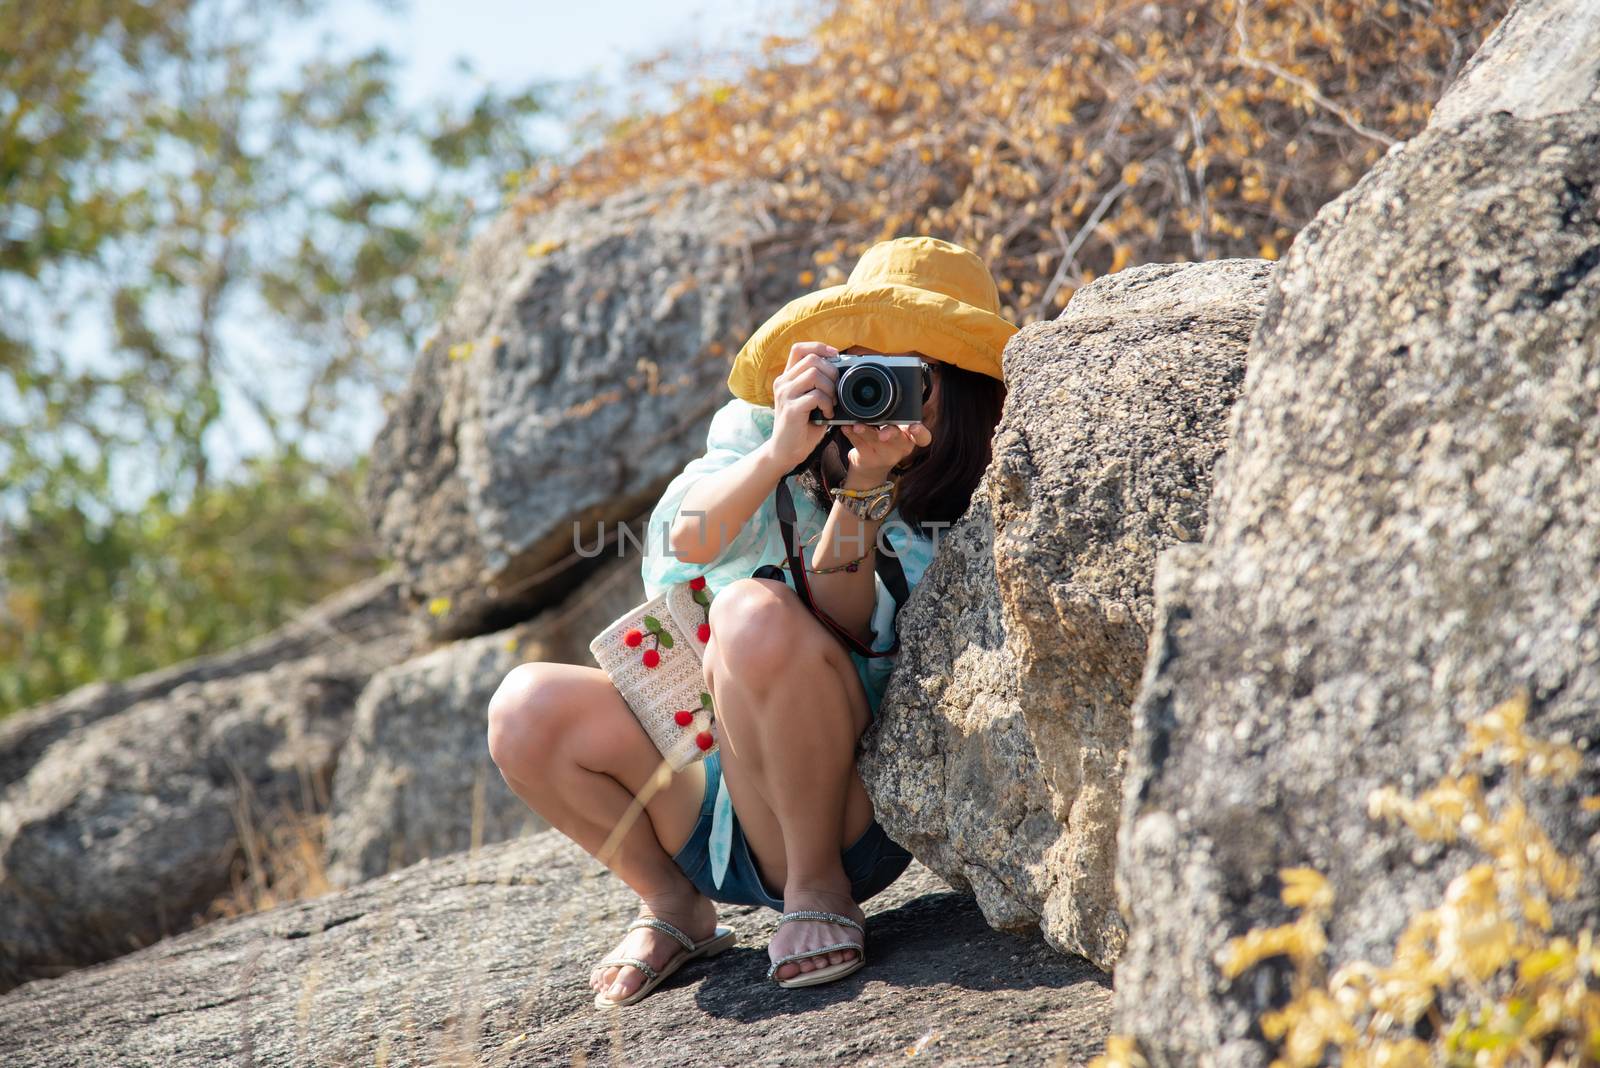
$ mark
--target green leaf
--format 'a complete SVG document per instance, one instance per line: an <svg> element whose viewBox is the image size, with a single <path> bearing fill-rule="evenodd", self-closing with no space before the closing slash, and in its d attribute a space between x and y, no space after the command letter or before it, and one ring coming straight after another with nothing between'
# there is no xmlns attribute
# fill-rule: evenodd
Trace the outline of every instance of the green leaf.
<svg viewBox="0 0 1600 1068"><path fill-rule="evenodd" d="M671 649L674 644L671 634L664 630L657 632L658 641L661 647L665 649Z"/></svg>
<svg viewBox="0 0 1600 1068"><path fill-rule="evenodd" d="M707 692L702 691L700 695L701 703L702 707L709 710L712 706L712 696Z"/></svg>
<svg viewBox="0 0 1600 1068"><path fill-rule="evenodd" d="M710 601L707 589L703 589L693 591L693 600L700 605L709 607Z"/></svg>
<svg viewBox="0 0 1600 1068"><path fill-rule="evenodd" d="M655 617L651 615L646 615L643 620L643 624L648 631L654 634L662 634L662 628L659 620Z"/></svg>

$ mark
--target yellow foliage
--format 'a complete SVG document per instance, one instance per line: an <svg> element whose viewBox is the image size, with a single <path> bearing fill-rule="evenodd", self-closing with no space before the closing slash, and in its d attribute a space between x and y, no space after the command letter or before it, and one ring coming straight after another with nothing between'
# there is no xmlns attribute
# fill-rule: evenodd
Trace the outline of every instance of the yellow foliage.
<svg viewBox="0 0 1600 1068"><path fill-rule="evenodd" d="M1284 869L1280 874L1283 886L1279 896L1286 905L1324 915L1330 911L1333 901L1332 889L1323 876L1311 868Z"/></svg>
<svg viewBox="0 0 1600 1068"><path fill-rule="evenodd" d="M1282 1009L1263 1014L1260 1021L1262 1032L1268 1039L1281 1042L1283 1047L1282 1063L1298 1068L1319 1064L1323 1050L1327 1044L1344 1045L1354 1040L1355 1031L1338 1004L1323 990L1312 988L1301 993Z"/></svg>
<svg viewBox="0 0 1600 1068"><path fill-rule="evenodd" d="M1148 1062L1142 1055L1133 1039L1125 1036L1113 1035L1108 1037L1105 1052L1089 1061L1088 1068L1149 1068Z"/></svg>
<svg viewBox="0 0 1600 1068"><path fill-rule="evenodd" d="M523 182L519 209L529 212L680 178L762 180L776 187L769 210L788 244L830 255L796 280L802 287L836 283L871 242L902 234L931 233L980 251L997 278L1010 280L1002 310L1017 323L1055 316L1066 296L1096 277L1132 264L1276 254L1313 213L1354 181L1384 147L1419 130L1444 84L1504 13L1508 0L1435 0L1386 8L1375 0L1291 4L1240 0L1174 0L1158 4L1051 4L1014 0L991 18L973 19L968 5L916 0L829 0L804 38L767 37L741 78L690 81L707 63L687 64L671 110L611 123L595 118L607 136L574 162L542 165ZM655 76L656 60L635 65L636 76Z"/></svg>
<svg viewBox="0 0 1600 1068"><path fill-rule="evenodd" d="M1358 1068L1431 1068L1436 1065L1485 1067L1600 1064L1600 952L1593 929L1551 938L1551 900L1572 900L1580 891L1580 867L1556 849L1523 801L1526 777L1569 782L1579 769L1581 756L1573 746L1526 735L1527 694L1518 694L1468 725L1468 739L1451 772L1413 801L1386 787L1367 799L1371 818L1402 823L1429 842L1467 839L1487 857L1449 882L1441 905L1412 916L1397 940L1390 965L1351 961L1323 980L1320 959L1326 945L1323 925L1332 912L1333 890L1320 874L1304 867L1281 870L1281 900L1301 913L1292 923L1250 931L1229 941L1218 957L1222 975L1231 980L1268 957L1287 956L1294 968L1294 995L1284 1007L1263 1013L1258 1022L1263 1036L1279 1045L1274 1068L1320 1065L1334 1051L1337 1063ZM1131 1068L1145 1063L1132 1037L1115 1035L1092 1064L1101 1068ZM1508 798L1494 812L1471 765L1497 764L1508 770ZM1426 1016L1431 1024L1432 1042L1416 1038L1413 1028ZM1445 1000L1461 1006L1448 1022L1442 1016Z"/></svg>
<svg viewBox="0 0 1600 1068"><path fill-rule="evenodd" d="M1315 961L1326 948L1325 934L1320 923L1313 918L1273 928L1253 930L1230 941L1221 956L1220 963L1223 976L1231 979L1263 960L1277 956L1286 956L1295 961Z"/></svg>

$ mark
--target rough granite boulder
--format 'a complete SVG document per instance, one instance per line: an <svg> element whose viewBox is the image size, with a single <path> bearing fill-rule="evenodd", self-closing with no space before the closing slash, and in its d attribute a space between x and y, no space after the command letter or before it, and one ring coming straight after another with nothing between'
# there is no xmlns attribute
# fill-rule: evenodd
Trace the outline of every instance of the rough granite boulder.
<svg viewBox="0 0 1600 1068"><path fill-rule="evenodd" d="M645 598L637 557L631 556L608 563L582 591L525 623L494 634L458 641L379 673L361 694L352 728L334 776L332 814L326 840L327 876L335 886L347 886L421 860L508 838L548 826L510 791L488 753L485 709L506 673L521 662L544 661L593 665L587 642L606 625Z"/></svg>
<svg viewBox="0 0 1600 1068"><path fill-rule="evenodd" d="M1153 1065L1265 1065L1273 1053L1253 1020L1287 998L1286 969L1267 964L1229 983L1215 959L1229 937L1292 918L1279 899L1279 869L1308 865L1328 877L1336 899L1325 960L1329 971L1358 958L1385 965L1408 918L1441 902L1447 883L1483 856L1469 845L1439 846L1368 818L1368 795L1379 786L1414 794L1440 778L1465 741L1464 724L1527 687L1532 735L1579 744L1583 768L1574 783L1531 790L1531 812L1581 867L1583 892L1555 912L1560 932L1600 922L1600 812L1582 810L1579 798L1600 793L1600 221L1600 66L1588 52L1589 80L1565 112L1546 94L1517 90L1505 102L1535 101L1527 117L1503 109L1475 115L1446 99L1439 112L1457 115L1396 148L1302 232L1283 261L1257 335L1204 545L1180 547L1160 560L1155 634L1135 717L1117 879L1130 916L1130 943L1117 971L1118 1030L1135 1036ZM1534 16L1596 27L1595 5L1575 2L1519 6L1468 69L1475 100L1494 102L1495 48L1525 40ZM1496 776L1491 801L1504 800L1510 776ZM1520 47L1508 53L1512 73L1523 70Z"/></svg>
<svg viewBox="0 0 1600 1068"><path fill-rule="evenodd" d="M1462 70L1430 115L1430 125L1436 128L1460 123L1497 110L1506 110L1528 120L1600 103L1600 5L1576 0L1538 0L1516 4Z"/></svg>
<svg viewBox="0 0 1600 1068"><path fill-rule="evenodd" d="M359 691L377 670L411 656L421 636L398 604L392 579L379 579L329 598L294 623L242 649L111 686L96 684L92 698L62 697L15 736L25 748L57 735L0 796L0 989L114 956L186 928L230 885L230 870L243 834L264 833L286 815L325 808L333 771ZM117 709L116 696L145 698ZM273 654L285 658L269 667L259 662Z"/></svg>
<svg viewBox="0 0 1600 1068"><path fill-rule="evenodd" d="M619 1064L649 1068L708 1065L902 1065L911 1053L939 1064L1033 1066L1082 1063L1103 1046L1112 999L1106 977L1080 960L1054 954L1038 937L1020 938L989 930L976 908L917 866L869 904L869 966L844 981L810 990L784 990L764 978L775 912L727 907L721 920L739 932L741 945L714 959L692 962L644 1001L620 1014L596 1011L586 980L590 967L615 945L637 902L625 886L561 836L548 833L422 864L332 895L214 924L105 965L24 986L0 999L0 1062L11 1068L100 1068L108 1064L195 1068L220 1064L430 1066L448 1064L515 1066Z"/></svg>
<svg viewBox="0 0 1600 1068"><path fill-rule="evenodd" d="M732 352L754 326L752 308L774 306L791 296L801 266L797 242L784 243L765 207L762 183L679 180L658 189L629 191L594 203L573 200L537 216L508 211L473 246L458 294L441 328L425 347L373 446L367 503L379 536L404 573L410 597L449 607L425 617L439 637L475 636L520 621L583 583L590 569L575 551L575 523L589 546L598 528L632 519L655 502L664 486L702 447L711 415L722 401Z"/></svg>
<svg viewBox="0 0 1600 1068"><path fill-rule="evenodd" d="M1238 260L1186 265L1149 265L1111 275L1080 290L1058 320L1024 327L1005 350L1008 398L990 466L966 516L942 538L936 559L899 617L905 640L877 728L868 737L861 765L880 817L892 836L955 886L972 891L989 922L1005 930L1040 926L1051 944L1110 968L1125 942L1112 876L1130 711L1144 659L1156 554L1174 542L1196 540L1203 532L1213 464L1225 441L1226 418L1244 375L1244 353L1265 296L1270 263Z"/></svg>
<svg viewBox="0 0 1600 1068"><path fill-rule="evenodd" d="M277 821L282 811L309 812L326 803L333 767L365 675L314 656L234 679L191 683L91 726L52 747L0 803L0 989L110 957L186 929L229 885L230 864L244 835Z"/></svg>

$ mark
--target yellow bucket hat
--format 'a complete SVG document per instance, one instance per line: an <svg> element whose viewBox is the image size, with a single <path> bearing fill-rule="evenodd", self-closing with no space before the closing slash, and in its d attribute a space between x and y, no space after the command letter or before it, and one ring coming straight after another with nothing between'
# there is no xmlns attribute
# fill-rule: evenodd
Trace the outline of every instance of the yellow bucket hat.
<svg viewBox="0 0 1600 1068"><path fill-rule="evenodd" d="M844 284L824 288L792 300L771 317L748 339L734 360L727 382L732 394L755 405L773 405L772 383L786 365L792 345L801 341L818 341L838 349L861 345L887 354L911 351L1003 381L1001 355L1006 344L1019 328L1001 316L997 287L986 265L972 251L938 238L919 236L880 241L866 250Z"/></svg>

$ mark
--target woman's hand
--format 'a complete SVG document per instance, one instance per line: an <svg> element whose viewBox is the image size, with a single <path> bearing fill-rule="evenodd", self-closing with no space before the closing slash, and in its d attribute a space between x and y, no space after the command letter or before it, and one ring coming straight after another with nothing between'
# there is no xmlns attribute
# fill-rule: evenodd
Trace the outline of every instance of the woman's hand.
<svg viewBox="0 0 1600 1068"><path fill-rule="evenodd" d="M826 361L826 357L838 355L838 350L819 342L798 342L793 345L785 369L775 378L773 387L775 418L769 449L774 461L786 472L810 455L829 429L826 425L810 423L809 416L814 409L821 408L825 418L832 418L838 369Z"/></svg>
<svg viewBox="0 0 1600 1068"><path fill-rule="evenodd" d="M866 424L849 424L842 427L845 436L853 445L848 454L849 468L865 484L875 485L884 481L892 469L919 447L931 443L932 432L921 422L904 425L892 424L877 426Z"/></svg>

